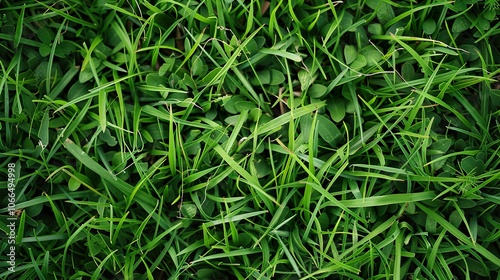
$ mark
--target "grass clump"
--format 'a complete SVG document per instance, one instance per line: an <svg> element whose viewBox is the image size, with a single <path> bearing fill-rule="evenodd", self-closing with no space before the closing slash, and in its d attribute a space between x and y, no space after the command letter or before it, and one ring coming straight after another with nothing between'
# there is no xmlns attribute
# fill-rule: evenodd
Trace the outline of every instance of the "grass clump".
<svg viewBox="0 0 500 280"><path fill-rule="evenodd" d="M1 1L0 46L0 96L5 107L0 112L2 193L7 193L8 163L16 163L16 260L15 272L8 270L8 262L1 262L0 277L14 279L303 279L443 279L498 278L500 269L499 214L500 134L498 119L500 113L498 31L496 1L294 1L56 1ZM2 202L0 229L8 235L8 195ZM3 242L0 260L7 260L8 246Z"/></svg>

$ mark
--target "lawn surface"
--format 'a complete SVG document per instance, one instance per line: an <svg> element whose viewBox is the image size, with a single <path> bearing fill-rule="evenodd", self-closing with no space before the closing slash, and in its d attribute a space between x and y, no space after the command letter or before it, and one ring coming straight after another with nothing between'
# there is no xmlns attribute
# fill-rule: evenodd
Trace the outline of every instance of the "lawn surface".
<svg viewBox="0 0 500 280"><path fill-rule="evenodd" d="M60 1L0 0L0 193L0 279L499 279L500 271L500 84L497 80L500 62L500 10L497 1L461 0L394 1L362 0L272 0L204 0L64 0ZM8 261L10 252L15 252L15 268ZM8 206L13 195L15 207ZM15 228L9 225L16 215Z"/></svg>

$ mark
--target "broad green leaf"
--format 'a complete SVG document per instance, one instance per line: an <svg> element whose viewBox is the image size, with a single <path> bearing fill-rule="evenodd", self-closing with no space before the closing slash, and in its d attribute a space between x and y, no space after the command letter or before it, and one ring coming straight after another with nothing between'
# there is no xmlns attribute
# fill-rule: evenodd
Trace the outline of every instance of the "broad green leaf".
<svg viewBox="0 0 500 280"><path fill-rule="evenodd" d="M175 58L166 58L164 63L163 63L159 69L159 76L164 76L168 73L172 71L175 64ZM193 65L193 69L195 66L196 65Z"/></svg>
<svg viewBox="0 0 500 280"><path fill-rule="evenodd" d="M344 56L345 62L348 66L349 65L354 61L356 60L357 56L357 51L355 46L350 45L346 45L344 48Z"/></svg>
<svg viewBox="0 0 500 280"><path fill-rule="evenodd" d="M53 43L56 35L50 27L44 27L37 29L36 35L43 44L49 45Z"/></svg>
<svg viewBox="0 0 500 280"><path fill-rule="evenodd" d="M236 111L240 113L245 110L249 110L249 111L257 107L253 102L247 101L238 101L236 102L235 103L235 107Z"/></svg>
<svg viewBox="0 0 500 280"><path fill-rule="evenodd" d="M367 65L367 61L363 54L357 54L356 58L350 65L352 69L357 70L361 69L362 68Z"/></svg>
<svg viewBox="0 0 500 280"><path fill-rule="evenodd" d="M467 258L467 263L470 270L472 272L480 276L485 277L489 277L491 274L491 272L488 265L486 263L478 261L472 258Z"/></svg>
<svg viewBox="0 0 500 280"><path fill-rule="evenodd" d="M223 107L228 112L232 114L236 114L239 112L236 106L237 103L242 102L247 102L244 98L239 95L236 95L232 96L224 102Z"/></svg>
<svg viewBox="0 0 500 280"><path fill-rule="evenodd" d="M151 73L146 76L146 83L147 85L156 87L160 86L164 86L166 87L169 83L168 84L168 79L159 75L158 73Z"/></svg>
<svg viewBox="0 0 500 280"><path fill-rule="evenodd" d="M92 186L92 181L86 176L80 173L77 172L73 174L73 175L68 182L68 186L70 191L75 191L83 184L88 186Z"/></svg>
<svg viewBox="0 0 500 280"><path fill-rule="evenodd" d="M415 75L415 71L414 67L411 63L407 62L405 62L404 64L403 62L401 69L402 67L401 73L403 77L406 81L411 81L414 79Z"/></svg>
<svg viewBox="0 0 500 280"><path fill-rule="evenodd" d="M205 64L201 58L195 58L192 63L191 70L193 76L204 76L208 71L209 67Z"/></svg>
<svg viewBox="0 0 500 280"><path fill-rule="evenodd" d="M39 54L43 57L47 57L51 52L52 47L50 45L46 44L42 44L39 48Z"/></svg>
<svg viewBox="0 0 500 280"><path fill-rule="evenodd" d="M452 140L448 139L441 139L432 143L429 149L432 150L438 151L441 155L442 154L446 153L451 146L452 144Z"/></svg>
<svg viewBox="0 0 500 280"><path fill-rule="evenodd" d="M383 33L383 28L381 24L379 23L374 23L369 25L368 26L368 32L374 35L382 35Z"/></svg>
<svg viewBox="0 0 500 280"><path fill-rule="evenodd" d="M74 177L71 177L68 182L68 187L70 191L74 191L78 190L79 186L80 188L81 182L79 180Z"/></svg>
<svg viewBox="0 0 500 280"><path fill-rule="evenodd" d="M423 23L422 28L424 32L424 33L428 34L432 34L435 32L437 25L434 19L431 18L427 18Z"/></svg>
<svg viewBox="0 0 500 280"><path fill-rule="evenodd" d="M327 94L327 87L324 86L320 84L313 84L308 90L307 92L310 97L314 98L319 99L323 97Z"/></svg>
<svg viewBox="0 0 500 280"><path fill-rule="evenodd" d="M307 71L303 69L301 69L298 73L298 78L301 85L301 90L304 91L309 88L313 81L314 80L311 74Z"/></svg>
<svg viewBox="0 0 500 280"><path fill-rule="evenodd" d="M480 174L483 172L484 168L484 162L471 156L468 156L461 160L461 166L464 171L469 174L471 173Z"/></svg>
<svg viewBox="0 0 500 280"><path fill-rule="evenodd" d="M85 83L75 82L72 87L68 90L67 95L68 100L74 100L80 98L84 96L88 93L91 88L91 85L87 83Z"/></svg>
<svg viewBox="0 0 500 280"><path fill-rule="evenodd" d="M348 13L344 13L342 18L339 23L339 25L340 29L345 30L347 30L353 26L353 20L354 18L352 14Z"/></svg>
<svg viewBox="0 0 500 280"><path fill-rule="evenodd" d="M467 52L463 53L462 54L466 60L471 61L477 60L480 56L481 51L479 50L477 45L464 44L464 45L459 46Z"/></svg>
<svg viewBox="0 0 500 280"><path fill-rule="evenodd" d="M437 231L437 221L432 218L433 217L428 216L426 217L425 230L428 232L432 234L435 234Z"/></svg>
<svg viewBox="0 0 500 280"><path fill-rule="evenodd" d="M268 69L264 69L264 70L258 72L256 77L254 77L251 79L251 83L254 85L258 85L263 84L261 85L266 85L271 83L271 73Z"/></svg>
<svg viewBox="0 0 500 280"><path fill-rule="evenodd" d="M367 62L367 65L370 66L378 65L383 57L383 54L376 48L372 46L366 46L368 47L364 47L361 51L361 53L365 58Z"/></svg>
<svg viewBox="0 0 500 280"><path fill-rule="evenodd" d="M389 21L395 17L395 14L390 4L386 2L380 2L379 0L379 4L376 11L377 11L377 17L382 24L383 24Z"/></svg>
<svg viewBox="0 0 500 280"><path fill-rule="evenodd" d="M486 19L490 21L493 21L495 19L496 15L496 14L495 10L491 9L487 10L482 13L482 16Z"/></svg>
<svg viewBox="0 0 500 280"><path fill-rule="evenodd" d="M457 228L460 226L463 221L461 217L461 216L457 210L454 210L450 215L449 220L452 225Z"/></svg>
<svg viewBox="0 0 500 280"><path fill-rule="evenodd" d="M327 118L322 115L318 115L317 117L318 125L317 123L318 132L321 138L331 145L332 147L336 147L337 140L341 137L341 134L339 130L335 124Z"/></svg>
<svg viewBox="0 0 500 280"><path fill-rule="evenodd" d="M230 44L224 43L223 46L225 52L227 56L231 56L232 52L234 51L235 47L231 46Z"/></svg>
<svg viewBox="0 0 500 280"><path fill-rule="evenodd" d="M469 29L471 25L471 23L464 14L454 20L452 27L452 32L455 33L461 33Z"/></svg>
<svg viewBox="0 0 500 280"><path fill-rule="evenodd" d="M268 163L266 159L259 155L256 155L253 160L252 163L255 169L257 177L260 178L262 178L270 174L272 171L271 165Z"/></svg>
<svg viewBox="0 0 500 280"><path fill-rule="evenodd" d="M248 42L246 47L246 51L250 54L252 55L259 51L259 49L257 45L256 38L254 38Z"/></svg>
<svg viewBox="0 0 500 280"><path fill-rule="evenodd" d="M218 77L219 73L221 72L223 68L219 67L210 71L202 80L203 83L206 84L210 83L214 78ZM213 81L212 84L218 83L218 81Z"/></svg>
<svg viewBox="0 0 500 280"><path fill-rule="evenodd" d="M94 78L94 75L93 71L96 71L97 67L98 69L102 61L94 57L92 57L91 59L90 57L87 67L80 71L79 80L80 83L85 83Z"/></svg>
<svg viewBox="0 0 500 280"><path fill-rule="evenodd" d="M250 110L249 114L249 118L250 120L255 122L260 119L260 118L262 115L262 109L258 108L254 108Z"/></svg>
<svg viewBox="0 0 500 280"><path fill-rule="evenodd" d="M278 85L282 84L285 80L285 78L284 74L280 71L273 69L272 68L271 73L270 85Z"/></svg>
<svg viewBox="0 0 500 280"><path fill-rule="evenodd" d="M338 122L342 121L344 119L346 112L346 106L343 98L334 97L333 99L329 100L329 102L327 102L327 108L333 121Z"/></svg>

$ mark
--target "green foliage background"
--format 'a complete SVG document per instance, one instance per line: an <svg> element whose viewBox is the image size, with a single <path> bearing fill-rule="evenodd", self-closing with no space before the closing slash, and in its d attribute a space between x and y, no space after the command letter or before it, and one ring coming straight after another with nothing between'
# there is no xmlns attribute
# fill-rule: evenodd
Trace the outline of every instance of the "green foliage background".
<svg viewBox="0 0 500 280"><path fill-rule="evenodd" d="M500 268L500 147L499 39L498 5L496 1L461 0L395 1L360 0L334 1L226 1L122 0L0 1L0 99L4 107L0 111L1 191L7 193L7 163L16 163L18 219L16 273L7 271L8 242L0 243L0 277L12 279L437 279L498 279ZM2 195L0 230L7 235L7 195Z"/></svg>

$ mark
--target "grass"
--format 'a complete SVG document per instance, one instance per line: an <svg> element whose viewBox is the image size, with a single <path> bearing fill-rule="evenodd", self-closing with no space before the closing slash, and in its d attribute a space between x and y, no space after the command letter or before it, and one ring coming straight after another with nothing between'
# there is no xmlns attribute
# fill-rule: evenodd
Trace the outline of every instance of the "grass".
<svg viewBox="0 0 500 280"><path fill-rule="evenodd" d="M489 279L500 278L500 179L499 116L500 110L498 1L386 1L364 0L330 1L145 1L12 1L2 0L0 4L0 98L5 107L0 112L0 166L2 195L0 230L8 237L10 216L16 214L15 271L9 270L9 242L0 244L0 279ZM10 212L8 198L10 177L15 177L16 212Z"/></svg>

